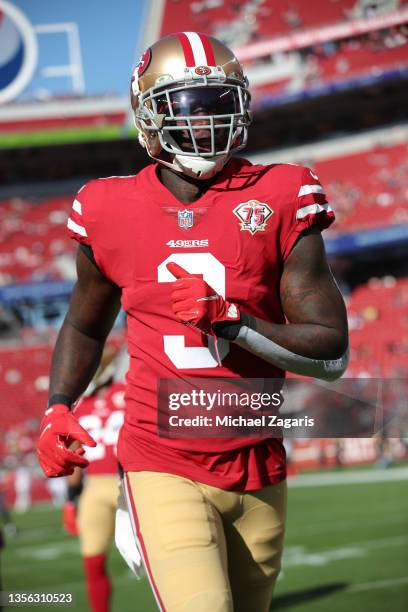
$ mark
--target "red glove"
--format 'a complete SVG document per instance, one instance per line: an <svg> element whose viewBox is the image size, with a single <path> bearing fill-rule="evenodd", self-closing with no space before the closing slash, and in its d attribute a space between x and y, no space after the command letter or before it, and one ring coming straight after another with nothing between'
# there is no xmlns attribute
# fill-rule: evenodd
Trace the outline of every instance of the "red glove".
<svg viewBox="0 0 408 612"><path fill-rule="evenodd" d="M240 313L239 309L236 305L225 300L219 295L202 279L193 276L177 264L173 262L167 263L167 268L177 279L174 283L171 297L173 310L178 320L184 323L193 325L198 328L203 332L210 335L215 335L212 326L214 323L227 321L232 322L236 322L240 320Z"/></svg>
<svg viewBox="0 0 408 612"><path fill-rule="evenodd" d="M95 447L96 443L93 439L79 424L77 420L67 407L62 404L56 404L49 408L41 422L40 429L40 437L37 446L37 453L39 458L39 462L44 472L47 477L56 477L69 475L73 473L75 466L84 467L88 466L89 462L82 456L85 450L81 447L74 451L68 450L74 439L88 446Z"/></svg>
<svg viewBox="0 0 408 612"><path fill-rule="evenodd" d="M75 503L71 501L66 501L63 507L63 526L65 530L69 535L76 536L78 535L78 531L76 519L76 515L77 509Z"/></svg>

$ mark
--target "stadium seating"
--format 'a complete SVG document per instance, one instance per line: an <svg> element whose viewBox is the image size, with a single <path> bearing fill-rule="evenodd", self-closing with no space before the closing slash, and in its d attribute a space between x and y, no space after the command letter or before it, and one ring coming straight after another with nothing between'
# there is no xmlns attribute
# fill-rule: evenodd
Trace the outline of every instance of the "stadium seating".
<svg viewBox="0 0 408 612"><path fill-rule="evenodd" d="M31 330L26 330L23 340L17 343L0 346L0 397L2 401L0 413L0 466L14 460L13 457L32 453L38 436L39 422L42 416L47 402L52 349L55 342L55 332L50 336L47 341ZM110 336L108 342L110 346L117 348L124 343L123 330L116 330Z"/></svg>
<svg viewBox="0 0 408 612"><path fill-rule="evenodd" d="M69 278L72 274L72 266L66 265L66 257L72 258L74 247L65 230L66 221L72 202L72 197L66 198L51 198L42 200L38 202L32 202L19 198L0 203L0 285L23 281Z"/></svg>
<svg viewBox="0 0 408 612"><path fill-rule="evenodd" d="M4 348L0 351L0 395L8 400L2 407L0 419L3 431L10 426L30 418L40 417L46 403L48 388L48 379L51 357L51 346L47 344L30 346L19 346Z"/></svg>
<svg viewBox="0 0 408 612"><path fill-rule="evenodd" d="M341 156L316 162L315 168L326 190L329 200L335 209L337 221L334 230L338 232L356 230L369 229L408 222L408 212L406 204L407 145L395 145L387 147L379 146L369 151Z"/></svg>
<svg viewBox="0 0 408 612"><path fill-rule="evenodd" d="M396 279L392 277L385 277L381 279L372 279L366 284L359 287L351 294L347 305L349 316L351 351L351 356L348 376L361 376L395 378L407 378L408 371L408 279Z"/></svg>
<svg viewBox="0 0 408 612"><path fill-rule="evenodd" d="M179 31L180 14L183 14L183 26L185 30L210 32L236 47L240 47L258 41L303 30L368 16L376 13L372 6L368 7L366 3L355 0L314 0L312 9L310 3L303 0L282 0L278 2L271 0L256 2L248 0L236 0L232 3L221 0L197 0L193 2L185 0L175 0L167 2L162 22L161 35ZM382 13L404 6L407 0L384 3Z"/></svg>
<svg viewBox="0 0 408 612"><path fill-rule="evenodd" d="M363 42L351 41L342 45L331 53L322 53L318 59L319 65L318 74L320 79L326 81L333 81L346 78L351 79L362 74L374 75L384 71L406 66L407 62L407 48L406 43L394 47L379 43L376 45L374 41Z"/></svg>
<svg viewBox="0 0 408 612"><path fill-rule="evenodd" d="M395 41L400 35L402 39L393 46L391 33L388 40L386 36L378 41L363 39L346 41L341 44L328 43L316 46L301 53L281 53L273 57L270 64L266 58L258 60L248 65L248 73L252 93L254 110L258 109L258 102L262 102L262 106L267 106L266 100L273 104L273 97L285 94L307 93L311 89L337 86L360 79L368 80L373 77L377 78L387 73L403 70L407 68L407 37L395 33Z"/></svg>

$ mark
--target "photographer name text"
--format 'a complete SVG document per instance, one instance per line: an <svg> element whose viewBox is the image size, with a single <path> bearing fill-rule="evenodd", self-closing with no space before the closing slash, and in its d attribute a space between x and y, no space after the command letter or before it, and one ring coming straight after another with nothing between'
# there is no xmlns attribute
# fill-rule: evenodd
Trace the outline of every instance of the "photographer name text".
<svg viewBox="0 0 408 612"><path fill-rule="evenodd" d="M306 416L299 418L283 418L276 415L267 415L263 414L256 417L249 417L241 415L236 416L228 415L217 415L213 417L198 415L194 417L181 417L177 415L169 415L169 427L195 428L199 427L212 428L224 427L231 428L250 428L257 427L282 428L286 429L306 427L314 427L315 423L314 419Z"/></svg>

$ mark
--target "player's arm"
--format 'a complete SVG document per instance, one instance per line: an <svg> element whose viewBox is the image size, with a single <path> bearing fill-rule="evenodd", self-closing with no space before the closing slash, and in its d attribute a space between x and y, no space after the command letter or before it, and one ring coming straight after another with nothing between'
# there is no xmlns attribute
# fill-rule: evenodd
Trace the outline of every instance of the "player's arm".
<svg viewBox="0 0 408 612"><path fill-rule="evenodd" d="M106 278L85 254L84 249L80 245L77 255L77 272L78 278L73 291L68 311L58 337L53 355L50 379L50 388L49 407L45 414L40 427L40 435L37 450L41 466L48 477L63 476L73 473L75 466L86 467L89 462L82 456L84 452L82 445L96 446L95 442L79 424L75 417L70 411L71 406L88 385L98 366L105 341L113 325L120 307L120 289ZM81 444L74 450L70 447L75 439Z"/></svg>
<svg viewBox="0 0 408 612"><path fill-rule="evenodd" d="M93 262L85 254L84 249L80 246L77 252L77 281L74 287L68 311L58 337L52 359L49 396L51 400L54 395L62 395L70 406L84 392L95 373L99 364L106 339L112 328L120 308L121 290L104 276Z"/></svg>
<svg viewBox="0 0 408 612"><path fill-rule="evenodd" d="M336 379L344 373L348 360L348 331L346 310L342 296L332 275L326 259L323 241L319 230L312 228L302 235L285 261L280 284L280 297L283 310L289 324L285 325L273 324L257 318L243 314L235 340L238 345L279 367L292 372L330 380Z"/></svg>
<svg viewBox="0 0 408 612"><path fill-rule="evenodd" d="M204 331L232 341L251 353L284 370L299 374L330 380L340 377L346 369L348 360L348 337L346 312L343 300L327 264L322 237L317 229L311 229L302 234L285 261L280 287L280 296L283 310L289 322L287 325L270 323L247 314L217 295L203 280L192 277L176 264L170 263L166 266L178 279L174 284L175 288L172 294L173 310L180 321L194 325Z"/></svg>

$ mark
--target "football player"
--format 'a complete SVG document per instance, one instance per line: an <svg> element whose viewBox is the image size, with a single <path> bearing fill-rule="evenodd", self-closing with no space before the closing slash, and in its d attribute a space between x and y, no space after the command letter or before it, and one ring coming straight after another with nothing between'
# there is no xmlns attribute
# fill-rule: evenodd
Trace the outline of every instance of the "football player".
<svg viewBox="0 0 408 612"><path fill-rule="evenodd" d="M280 567L286 510L285 455L281 439L251 436L230 438L172 438L157 435L157 390L159 378L282 378L287 371L331 381L341 376L347 365L348 339L345 305L327 265L321 233L335 218L317 176L307 168L291 164L255 165L232 154L244 148L251 119L249 86L242 67L230 49L213 37L193 32L182 32L160 39L143 54L131 81L131 101L140 142L153 162L134 176L99 179L86 184L76 196L67 228L79 245L77 257L78 280L53 354L49 407L42 422L38 453L44 472L51 477L64 475L87 463L81 448L74 452L67 447L72 438L92 447L95 443L71 412L72 404L87 385L98 364L105 340L118 313L120 301L127 315L130 365L127 377L125 422L119 437L118 458L124 472L123 483L137 541L158 607L170 611L268 611Z"/></svg>
<svg viewBox="0 0 408 612"><path fill-rule="evenodd" d="M96 447L87 449L84 456L90 462L85 474L80 468L75 468L74 473L68 476L68 490L67 499L63 509L63 522L65 530L71 535L79 535L80 544L90 609L95 612L108 612L110 608L111 584L106 567L107 555L113 539L118 496L118 466L116 454L116 448L119 431L123 423L124 411L124 400L123 365L128 363L127 356L120 353L116 357L112 351L104 351L104 364L75 410L75 415L80 425L90 433L97 443Z"/></svg>

